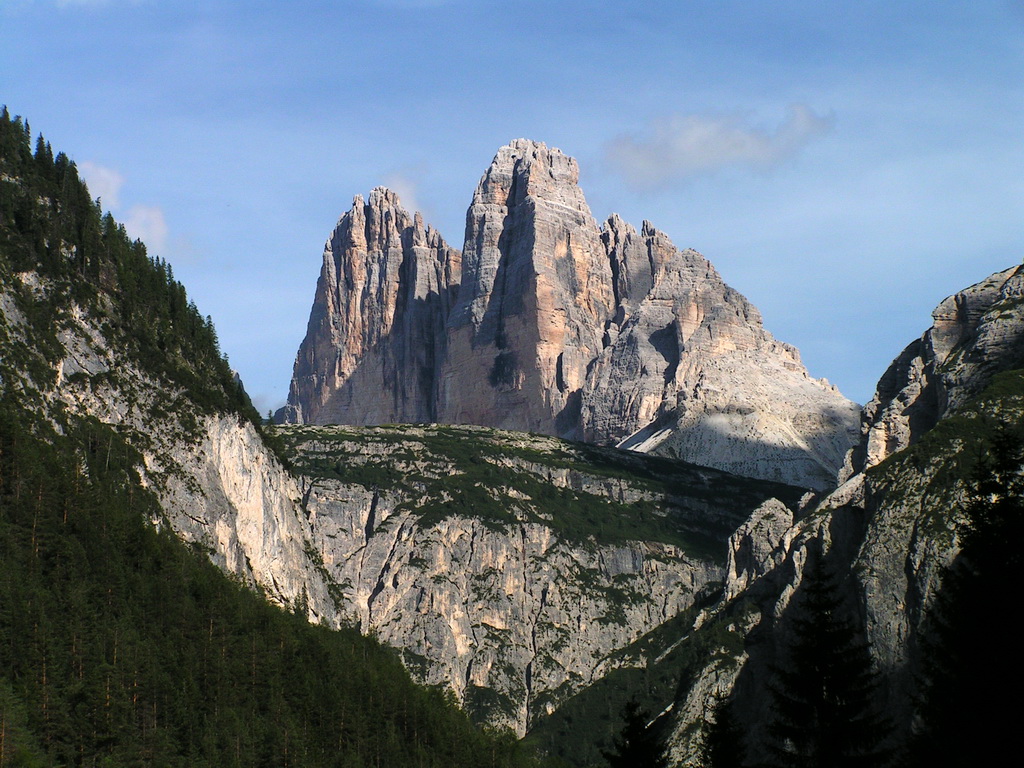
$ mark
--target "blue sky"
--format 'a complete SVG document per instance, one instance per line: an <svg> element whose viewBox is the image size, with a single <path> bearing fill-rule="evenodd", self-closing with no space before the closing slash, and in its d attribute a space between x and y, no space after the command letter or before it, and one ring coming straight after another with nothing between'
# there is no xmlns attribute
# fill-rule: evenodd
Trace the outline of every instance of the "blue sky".
<svg viewBox="0 0 1024 768"><path fill-rule="evenodd" d="M930 310L944 297L1024 258L1024 1L890 2L686 1L641 3L459 0L364 0L360 2L162 2L158 0L0 0L0 100L79 164L93 191L153 252L168 259L204 314L213 315L224 348L262 412L284 403L296 349L304 334L325 241L354 195L388 184L459 248L473 189L498 147L520 136L548 142L580 160L582 188L598 221L615 211L636 225L648 218L679 246L698 249L761 310L768 330L799 348L812 374L829 378L850 398L865 403L889 360L930 324Z"/></svg>

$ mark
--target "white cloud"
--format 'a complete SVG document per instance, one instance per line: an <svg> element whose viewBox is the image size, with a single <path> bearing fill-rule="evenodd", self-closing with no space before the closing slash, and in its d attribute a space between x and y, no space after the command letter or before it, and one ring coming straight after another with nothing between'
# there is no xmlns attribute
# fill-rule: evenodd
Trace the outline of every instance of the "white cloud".
<svg viewBox="0 0 1024 768"><path fill-rule="evenodd" d="M127 211L121 212L122 203L120 194L126 180L117 170L87 161L77 165L88 186L92 196L100 198L104 208L112 212L123 224L127 233L134 239L140 239L145 243L150 254L167 256L169 231L164 213L160 207L144 205L133 205Z"/></svg>
<svg viewBox="0 0 1024 768"><path fill-rule="evenodd" d="M85 180L93 197L99 197L106 208L110 210L117 210L120 206L120 190L125 181L124 177L115 170L87 161L77 165L80 173Z"/></svg>
<svg viewBox="0 0 1024 768"><path fill-rule="evenodd" d="M153 206L135 205L128 211L123 223L128 234L133 238L141 240L145 243L150 255L166 255L167 250L168 230L164 214L161 208Z"/></svg>
<svg viewBox="0 0 1024 768"><path fill-rule="evenodd" d="M691 176L711 173L730 166L746 167L763 171L769 170L798 153L810 142L831 130L833 122L832 116L818 116L806 105L796 104L789 107L786 119L774 132L750 125L738 116L705 116L697 115L675 116L655 121L644 136L623 135L610 142L605 149L607 160L628 182L640 188L655 188Z"/></svg>
<svg viewBox="0 0 1024 768"><path fill-rule="evenodd" d="M397 194L402 205L402 207L411 213L418 211L422 212L417 196L418 182L407 173L397 172L387 176L384 181L384 186L390 189Z"/></svg>

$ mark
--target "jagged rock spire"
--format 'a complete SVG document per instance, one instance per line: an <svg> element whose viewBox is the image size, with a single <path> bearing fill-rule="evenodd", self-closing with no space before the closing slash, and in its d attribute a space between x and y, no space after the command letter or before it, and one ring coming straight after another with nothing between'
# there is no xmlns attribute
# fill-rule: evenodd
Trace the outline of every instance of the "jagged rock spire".
<svg viewBox="0 0 1024 768"><path fill-rule="evenodd" d="M520 139L500 149L476 189L467 217L463 286L449 325L449 352L441 373L439 413L443 420L458 423L483 423L507 428L580 437L579 410L588 365L601 350L604 325L614 310L611 275L596 225L577 182L579 173L575 160L541 143Z"/></svg>
<svg viewBox="0 0 1024 768"><path fill-rule="evenodd" d="M679 249L647 220L639 232L614 214L599 228L578 185L576 160L542 143L519 138L499 150L477 186L468 213L463 254L448 247L435 231L403 211L393 191L375 189L365 205L359 197L329 240L307 336L299 352L285 420L363 424L418 421L473 424L544 433L662 453L746 475L818 488L830 487L856 432L858 409L829 384L809 377L795 349L774 339L763 327L760 314L746 299L726 285L708 261L696 251Z"/></svg>
<svg viewBox="0 0 1024 768"><path fill-rule="evenodd" d="M446 320L460 281L460 253L447 245L434 228L425 226L421 215L410 216L393 191L382 187L372 190L366 202L357 194L349 211L342 216L325 246L323 263L305 339L298 352L287 405L278 415L278 420L287 422L364 424L435 421L435 369L444 356Z"/></svg>

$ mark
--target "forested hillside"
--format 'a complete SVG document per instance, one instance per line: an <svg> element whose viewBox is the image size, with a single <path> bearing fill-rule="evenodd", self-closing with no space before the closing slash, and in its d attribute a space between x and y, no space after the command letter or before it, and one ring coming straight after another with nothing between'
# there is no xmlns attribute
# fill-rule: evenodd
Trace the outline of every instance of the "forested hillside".
<svg viewBox="0 0 1024 768"><path fill-rule="evenodd" d="M40 138L33 150L28 124L0 113L0 531L0 765L358 766L513 765L522 762L511 739L480 733L440 692L413 684L393 652L351 630L335 631L309 624L301 599L286 612L211 565L205 546L183 544L171 531L154 489L140 473L143 459L123 428L80 412L48 394L65 385L95 387L120 371L65 374L66 332L78 315L88 314L108 345L163 387L153 402L187 403L182 420L201 412L232 412L255 422L256 415L220 352L211 322L201 316L165 262L153 258L92 200L73 163Z"/></svg>

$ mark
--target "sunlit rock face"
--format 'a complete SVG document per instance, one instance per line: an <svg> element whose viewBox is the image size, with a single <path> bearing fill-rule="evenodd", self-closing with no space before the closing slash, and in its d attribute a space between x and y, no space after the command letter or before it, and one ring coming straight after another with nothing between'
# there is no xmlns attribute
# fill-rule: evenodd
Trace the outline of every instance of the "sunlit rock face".
<svg viewBox="0 0 1024 768"><path fill-rule="evenodd" d="M795 348L777 341L764 329L757 309L724 283L712 265L695 250L680 250L648 221L639 232L615 214L598 226L579 186L576 160L541 143L520 139L500 149L477 186L467 216L465 245L461 254L401 208L394 193L380 188L342 217L328 244L306 337L299 350L288 403L278 420L303 423L373 424L407 422L473 424L542 433L668 455L749 476L822 489L832 486L845 454L856 439L857 407L826 382L809 377Z"/></svg>
<svg viewBox="0 0 1024 768"><path fill-rule="evenodd" d="M933 325L896 358L879 381L875 395L864 409L860 442L851 452L842 474L843 479L877 464L916 441L942 418L953 413L989 384L994 374L1024 365L1024 317L1018 309L1024 301L1024 270L1018 266L997 273L943 300L932 313Z"/></svg>
<svg viewBox="0 0 1024 768"><path fill-rule="evenodd" d="M587 383L587 369L602 350L604 329L614 311L611 271L597 228L578 184L578 168L575 160L546 145L519 139L499 151L476 189L467 217L466 241L463 254L464 278L458 303L448 323L449 353L441 372L440 415L443 421L487 425L566 436L580 437L580 402Z"/></svg>
<svg viewBox="0 0 1024 768"><path fill-rule="evenodd" d="M53 380L35 382L24 368L17 381L3 382L32 399L40 413L52 418L95 421L110 426L139 454L135 469L141 485L156 495L162 514L152 524L172 529L178 537L207 553L212 561L244 583L259 587L270 601L287 607L302 602L312 620L334 626L340 621L339 611L309 554L310 527L301 507L299 481L283 467L252 424L235 414L214 412L197 404L189 395L134 359L104 317L108 310L102 297L89 303L63 306L61 324L54 327ZM39 355L39 336L18 307L14 284L5 284L0 273L0 359L30 360ZM34 272L22 272L13 279L41 296L59 291L59 287Z"/></svg>
<svg viewBox="0 0 1024 768"><path fill-rule="evenodd" d="M646 221L640 233L614 216L604 224L602 235L616 278L618 309L606 332L606 345L592 367L583 403L584 436L596 442L620 441L623 447L678 457L743 475L820 489L834 485L835 472L853 439L858 407L825 381L809 377L795 348L777 341L763 327L760 314L742 295L727 286L710 263L695 250L678 251L665 234Z"/></svg>
<svg viewBox="0 0 1024 768"><path fill-rule="evenodd" d="M466 426L412 425L360 427L302 425L276 428L298 475L311 549L343 617L399 650L417 680L450 689L476 720L512 728L522 735L561 704L610 671L629 664L619 652L656 627L692 607L701 593L723 581L730 532L753 514L759 522L750 539L792 517L803 490L739 477L716 470L543 436ZM748 555L738 544L739 558L729 557L729 570L752 580L768 568L769 550L755 544Z"/></svg>
<svg viewBox="0 0 1024 768"><path fill-rule="evenodd" d="M277 419L287 422L367 424L436 421L436 371L445 354L445 324L459 283L460 253L448 247L436 230L424 224L421 215L410 216L393 191L376 187L366 202L358 195L350 210L342 216L325 247L322 267L306 335L297 356L288 404Z"/></svg>

